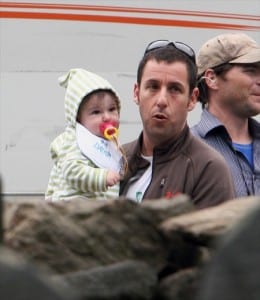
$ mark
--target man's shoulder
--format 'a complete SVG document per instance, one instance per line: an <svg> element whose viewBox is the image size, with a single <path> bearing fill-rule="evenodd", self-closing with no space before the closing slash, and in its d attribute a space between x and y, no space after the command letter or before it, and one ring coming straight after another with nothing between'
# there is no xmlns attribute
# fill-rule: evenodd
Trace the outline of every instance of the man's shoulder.
<svg viewBox="0 0 260 300"><path fill-rule="evenodd" d="M194 125L190 128L191 133L195 136L198 137L200 137L199 130L199 123Z"/></svg>
<svg viewBox="0 0 260 300"><path fill-rule="evenodd" d="M138 143L138 139L134 140L130 142L123 144L122 146L127 156L131 154L136 150Z"/></svg>
<svg viewBox="0 0 260 300"><path fill-rule="evenodd" d="M206 109L205 108L202 112L200 121L192 126L191 127L190 129L192 134L195 136L203 138L206 138L207 135L213 133L218 128L223 127L222 123L218 120L218 118L214 116Z"/></svg>
<svg viewBox="0 0 260 300"><path fill-rule="evenodd" d="M210 182L218 182L218 184L223 183L223 186L227 186L230 185L230 189L227 198L231 199L234 195L233 190L233 184L232 182L229 168L223 156L216 150L212 147L208 145L205 141L199 138L193 136L190 145L190 151L189 155L191 163L194 167L195 172L206 180L210 180ZM216 191L218 188L216 185ZM232 191L230 190L232 185Z"/></svg>
<svg viewBox="0 0 260 300"><path fill-rule="evenodd" d="M198 137L191 135L190 151L195 159L199 159L204 161L211 160L224 161L224 159L220 153L215 149L211 146L206 143L206 141Z"/></svg>
<svg viewBox="0 0 260 300"><path fill-rule="evenodd" d="M204 109L203 111L200 119L197 123L190 127L190 130L193 135L199 137L204 138L204 137L207 133L209 129L208 127L211 127L210 122L210 120L208 118L207 113Z"/></svg>

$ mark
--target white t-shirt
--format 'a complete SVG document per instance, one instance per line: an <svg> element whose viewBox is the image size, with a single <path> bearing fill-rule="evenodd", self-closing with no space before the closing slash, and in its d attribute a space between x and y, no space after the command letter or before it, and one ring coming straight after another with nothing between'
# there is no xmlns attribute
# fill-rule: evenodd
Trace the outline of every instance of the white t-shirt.
<svg viewBox="0 0 260 300"><path fill-rule="evenodd" d="M150 162L150 164L149 166L140 178L131 185L130 186L126 194L126 197L137 202L141 202L143 198L143 196L147 188L150 183L152 175L152 165L153 157L151 156L146 156L142 155L143 158Z"/></svg>

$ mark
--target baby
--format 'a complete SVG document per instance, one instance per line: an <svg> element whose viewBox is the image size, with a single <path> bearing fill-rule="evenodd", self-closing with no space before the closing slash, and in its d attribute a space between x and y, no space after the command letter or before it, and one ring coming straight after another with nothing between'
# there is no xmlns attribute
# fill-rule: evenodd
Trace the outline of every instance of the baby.
<svg viewBox="0 0 260 300"><path fill-rule="evenodd" d="M69 200L81 197L89 199L96 199L101 200L112 199L118 197L119 191L119 182L124 173L126 166L126 161L118 142L118 134L120 107L120 102L118 94L109 82L96 74L90 72L83 69L73 69L59 79L60 85L66 88L65 101L65 109L66 127L65 131L56 138L51 144L51 156L54 162L45 196L46 200L58 201L59 200Z"/></svg>

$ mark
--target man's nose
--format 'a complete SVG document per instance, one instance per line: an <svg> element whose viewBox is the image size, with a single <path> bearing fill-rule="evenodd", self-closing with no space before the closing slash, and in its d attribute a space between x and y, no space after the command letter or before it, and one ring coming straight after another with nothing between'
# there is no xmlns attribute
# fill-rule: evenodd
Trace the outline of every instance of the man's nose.
<svg viewBox="0 0 260 300"><path fill-rule="evenodd" d="M167 90L164 88L162 88L158 94L157 103L158 106L166 106L167 104Z"/></svg>

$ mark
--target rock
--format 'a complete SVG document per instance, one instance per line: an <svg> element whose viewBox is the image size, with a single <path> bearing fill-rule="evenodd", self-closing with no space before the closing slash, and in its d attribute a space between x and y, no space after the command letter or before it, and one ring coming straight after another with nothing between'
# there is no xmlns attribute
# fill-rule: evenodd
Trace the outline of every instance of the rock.
<svg viewBox="0 0 260 300"><path fill-rule="evenodd" d="M193 300L198 288L200 281L201 273L198 268L188 268L167 277L161 281L158 287L156 295L156 299L161 300Z"/></svg>
<svg viewBox="0 0 260 300"><path fill-rule="evenodd" d="M146 264L141 261L123 261L125 262L120 262L107 266L98 267L93 269L74 272L54 278L56 280L63 280L72 288L77 291L81 300L148 300L152 299L154 293L157 285L157 276L156 271Z"/></svg>
<svg viewBox="0 0 260 300"><path fill-rule="evenodd" d="M217 206L212 207L185 214L165 220L160 227L162 231L163 235L171 239L171 235L175 236L178 233L188 240L192 240L194 243L206 246L210 246L212 242L232 228L260 202L259 196L253 196L231 200Z"/></svg>
<svg viewBox="0 0 260 300"><path fill-rule="evenodd" d="M114 299L133 299L149 299L155 284L155 276L157 281L157 287L155 295L149 300L169 299L194 300L189 298L197 288L197 277L215 253L219 240L239 225L242 219L260 203L260 197L249 197L236 199L207 209L195 210L189 198L183 194L171 199L158 199L154 201L147 200L139 204L123 198L107 201L86 201L78 199L69 202L21 201L5 201L4 210L4 245L19 253L36 266L47 268L50 274L64 278L63 282L68 282L72 290L81 290L81 300L93 297L114 297ZM127 298L133 288L139 292ZM112 290L108 292L108 286L117 286ZM122 285L116 285L120 277ZM143 284L143 290L139 289Z"/></svg>
<svg viewBox="0 0 260 300"><path fill-rule="evenodd" d="M39 270L33 265L25 261L23 257L19 256L8 249L1 247L0 250L0 298L4 300L25 300L29 299L46 300L77 300L76 295L68 289L65 289L65 286L61 284L54 284L48 277L49 274Z"/></svg>
<svg viewBox="0 0 260 300"><path fill-rule="evenodd" d="M161 201L161 210L157 205L156 209L150 204L139 205L129 200L122 199L105 202L101 201L89 201L75 200L68 202L7 202L5 209L5 244L12 249L21 253L37 264L48 266L55 273L63 273L80 270L84 270L98 266L106 265L127 259L142 260L158 270L164 266L168 250L164 240L158 229L158 224L163 219L163 215L176 215L175 206L179 212L183 212L185 207L191 207L184 200L167 202L167 210Z"/></svg>
<svg viewBox="0 0 260 300"><path fill-rule="evenodd" d="M204 271L203 280L199 286L199 292L196 299L199 300L245 300L243 299L252 300L260 299L260 283L259 285L260 272L260 201L257 206L252 210L226 235L220 239L214 256L212 260Z"/></svg>

